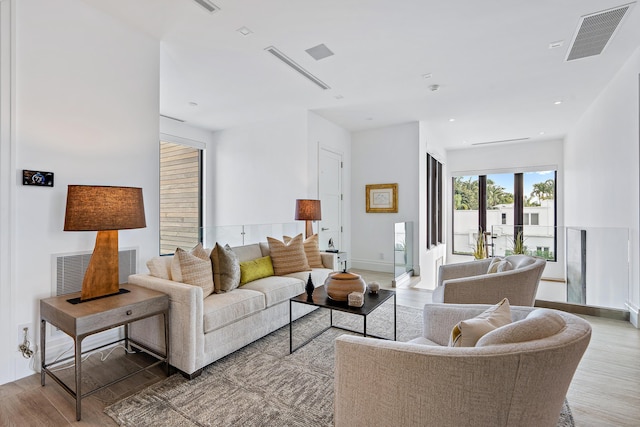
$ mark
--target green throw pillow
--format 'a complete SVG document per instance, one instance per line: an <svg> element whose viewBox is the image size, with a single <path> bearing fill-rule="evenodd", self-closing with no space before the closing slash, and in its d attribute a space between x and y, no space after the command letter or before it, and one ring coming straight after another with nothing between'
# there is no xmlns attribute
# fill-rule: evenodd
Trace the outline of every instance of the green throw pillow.
<svg viewBox="0 0 640 427"><path fill-rule="evenodd" d="M240 282L240 286L252 281L274 275L274 271L270 255L265 257L264 257L240 263L240 269L241 275Z"/></svg>

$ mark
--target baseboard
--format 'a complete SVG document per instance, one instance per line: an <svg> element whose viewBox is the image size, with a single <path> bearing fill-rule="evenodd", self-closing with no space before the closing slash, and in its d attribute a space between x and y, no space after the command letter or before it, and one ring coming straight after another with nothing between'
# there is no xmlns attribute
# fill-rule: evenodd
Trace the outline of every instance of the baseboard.
<svg viewBox="0 0 640 427"><path fill-rule="evenodd" d="M630 312L625 310L599 307L551 301L539 300L536 299L535 304L533 304L537 307L555 309L575 314L579 314L625 321L630 321Z"/></svg>
<svg viewBox="0 0 640 427"><path fill-rule="evenodd" d="M640 328L639 318L639 314L640 308L636 305L633 303L627 300L626 304L625 304L629 311L630 317L630 323L632 323L636 328Z"/></svg>
<svg viewBox="0 0 640 427"><path fill-rule="evenodd" d="M350 268L380 272L388 273L392 273L394 266L392 263L379 262L368 260L350 259Z"/></svg>

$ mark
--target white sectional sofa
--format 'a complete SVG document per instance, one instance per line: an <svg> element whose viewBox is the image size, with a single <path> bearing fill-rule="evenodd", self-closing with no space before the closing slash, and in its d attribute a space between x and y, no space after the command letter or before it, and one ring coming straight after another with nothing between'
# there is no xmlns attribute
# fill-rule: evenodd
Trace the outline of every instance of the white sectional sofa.
<svg viewBox="0 0 640 427"><path fill-rule="evenodd" d="M189 378L197 377L206 366L287 324L289 320L289 299L304 292L309 273L315 286L322 285L333 268L334 254L320 253L323 267L279 276L275 275L258 279L225 293L213 293L205 297L202 288L147 274L134 274L129 277L129 283L164 292L170 296L170 346L169 363ZM153 318L131 324L130 335L143 344L156 350L164 351L164 335L161 320ZM266 242L230 248L237 256L240 263L269 256L269 246ZM295 319L313 310L310 306L295 303L293 315ZM156 265L164 263L166 271L170 271L173 256L162 256L152 260Z"/></svg>

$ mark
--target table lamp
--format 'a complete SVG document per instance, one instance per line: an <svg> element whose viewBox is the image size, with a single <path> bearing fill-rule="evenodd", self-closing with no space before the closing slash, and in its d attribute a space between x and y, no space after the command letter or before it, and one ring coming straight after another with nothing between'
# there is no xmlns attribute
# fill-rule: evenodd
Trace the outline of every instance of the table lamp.
<svg viewBox="0 0 640 427"><path fill-rule="evenodd" d="M302 220L306 221L305 236L307 238L313 235L312 221L321 220L321 209L320 200L302 199L296 199L296 207L295 220Z"/></svg>
<svg viewBox="0 0 640 427"><path fill-rule="evenodd" d="M119 266L118 243L118 230L141 228L146 227L142 190L141 188L127 187L75 185L68 185L64 231L98 231L95 246L83 280L80 301L84 301L104 296L119 294Z"/></svg>

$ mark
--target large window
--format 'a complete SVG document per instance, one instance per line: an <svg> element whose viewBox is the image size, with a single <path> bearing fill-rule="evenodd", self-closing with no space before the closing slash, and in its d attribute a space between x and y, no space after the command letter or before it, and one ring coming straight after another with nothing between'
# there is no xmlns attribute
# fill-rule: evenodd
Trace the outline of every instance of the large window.
<svg viewBox="0 0 640 427"><path fill-rule="evenodd" d="M202 213L202 150L188 146L169 142L160 141L160 254L173 254L178 247L188 250L192 248L201 241Z"/></svg>
<svg viewBox="0 0 640 427"><path fill-rule="evenodd" d="M469 176L458 176L453 178L453 252L457 254L472 254L479 231L489 233L489 255L500 256L521 252L531 255L542 256L549 260L555 260L556 244L556 202L555 198L556 178L556 171L534 172Z"/></svg>
<svg viewBox="0 0 640 427"><path fill-rule="evenodd" d="M443 184L442 177L442 171L443 167L441 163L429 154L427 154L427 247L430 248L443 242L443 222L442 218L443 214L442 203Z"/></svg>

